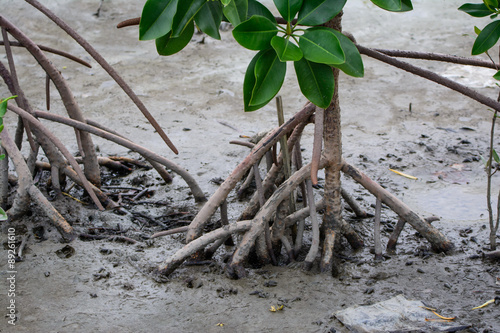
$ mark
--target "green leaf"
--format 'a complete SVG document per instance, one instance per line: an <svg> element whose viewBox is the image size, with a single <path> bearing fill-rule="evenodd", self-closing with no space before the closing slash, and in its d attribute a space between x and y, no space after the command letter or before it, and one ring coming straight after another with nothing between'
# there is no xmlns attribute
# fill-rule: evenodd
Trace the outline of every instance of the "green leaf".
<svg viewBox="0 0 500 333"><path fill-rule="evenodd" d="M411 0L371 0L375 5L385 10L395 12L401 12L410 11L413 9L412 5Z"/></svg>
<svg viewBox="0 0 500 333"><path fill-rule="evenodd" d="M1 154L0 156L0 160L3 160L5 158L5 154ZM0 220L1 220L1 219L0 218Z"/></svg>
<svg viewBox="0 0 500 333"><path fill-rule="evenodd" d="M322 108L327 108L332 100L334 92L334 78L332 68L328 65L312 62L304 58L293 63L294 65L300 89L306 98L314 104Z"/></svg>
<svg viewBox="0 0 500 333"><path fill-rule="evenodd" d="M230 2L232 0L221 0L221 2L223 6L227 6Z"/></svg>
<svg viewBox="0 0 500 333"><path fill-rule="evenodd" d="M0 221L4 221L8 219L8 217L4 210L1 207L0 210Z"/></svg>
<svg viewBox="0 0 500 333"><path fill-rule="evenodd" d="M278 30L275 24L266 18L261 16L252 16L251 18L235 27L233 30L233 36L240 45L251 50L261 50L269 48L271 39L277 34Z"/></svg>
<svg viewBox="0 0 500 333"><path fill-rule="evenodd" d="M284 80L286 72L286 63L280 61L274 49L270 48L262 53L262 54L256 61L254 70L255 76L255 84L252 91L252 96L249 103L250 106L258 106L268 102L279 92Z"/></svg>
<svg viewBox="0 0 500 333"><path fill-rule="evenodd" d="M298 17L297 24L312 26L316 25L320 25L328 21L337 15L341 11L345 4L347 0L305 0L302 7L299 12Z"/></svg>
<svg viewBox="0 0 500 333"><path fill-rule="evenodd" d="M16 96L11 96L0 100L0 120L6 114L7 108L7 102L12 99L17 98L17 94Z"/></svg>
<svg viewBox="0 0 500 333"><path fill-rule="evenodd" d="M178 52L184 48L188 44L192 37L194 33L194 24L191 20L182 34L178 37L174 38L171 36L173 32L170 32L166 35L156 39L156 46L158 54L166 56L174 54Z"/></svg>
<svg viewBox="0 0 500 333"><path fill-rule="evenodd" d="M496 163L500 163L500 158L496 151L493 149L492 151L493 159Z"/></svg>
<svg viewBox="0 0 500 333"><path fill-rule="evenodd" d="M302 6L303 0L274 0L275 5L282 17L284 19L288 22L291 22Z"/></svg>
<svg viewBox="0 0 500 333"><path fill-rule="evenodd" d="M338 65L345 62L345 55L338 39L333 33L326 28L316 28L312 29L309 29L300 37L299 46L305 58L310 61L320 63L331 65Z"/></svg>
<svg viewBox="0 0 500 333"><path fill-rule="evenodd" d="M223 14L234 27L238 26L239 24L247 19L247 14L249 6L249 0L231 0L227 6L223 8Z"/></svg>
<svg viewBox="0 0 500 333"><path fill-rule="evenodd" d="M180 0L177 7L177 11L174 17L172 27L172 37L176 38L183 34L185 29L189 26L198 12L202 7L208 0Z"/></svg>
<svg viewBox="0 0 500 333"><path fill-rule="evenodd" d="M171 30L173 19L177 9L178 0L148 0L145 4L142 12L139 27L139 40L150 40L158 38L166 34Z"/></svg>
<svg viewBox="0 0 500 333"><path fill-rule="evenodd" d="M264 54L266 50L263 50L256 54L251 61L248 66L245 74L243 86L244 108L245 112L254 111L259 109L266 105L270 100L266 102L259 105L254 105L250 106L250 101L252 97L252 93L255 86L256 81L255 76L255 65L258 59Z"/></svg>
<svg viewBox="0 0 500 333"><path fill-rule="evenodd" d="M494 79L499 80L500 80L500 71L497 71L493 76Z"/></svg>
<svg viewBox="0 0 500 333"><path fill-rule="evenodd" d="M258 1L256 0L248 0L248 11L246 19L247 19L255 15L267 17L271 22L276 23L276 20L274 15L269 9Z"/></svg>
<svg viewBox="0 0 500 333"><path fill-rule="evenodd" d="M473 45L472 50L472 55L477 55L485 52L495 45L500 37L500 21L495 21L490 23L480 32Z"/></svg>
<svg viewBox="0 0 500 333"><path fill-rule="evenodd" d="M498 7L498 1L496 0L483 0L483 4L484 3L486 7L491 8L489 9L493 10Z"/></svg>
<svg viewBox="0 0 500 333"><path fill-rule="evenodd" d="M209 1L205 3L205 4L195 16L195 20L196 24L200 29L202 31L212 38L220 40L220 36L219 29L223 14L222 11L222 5L220 1Z"/></svg>
<svg viewBox="0 0 500 333"><path fill-rule="evenodd" d="M333 29L327 29L330 31L337 37L340 43L341 47L344 52L345 56L345 63L337 65L332 65L337 68L338 68L348 75L355 77L364 77L364 67L362 59L360 54L357 48L353 42L347 37L341 33Z"/></svg>
<svg viewBox="0 0 500 333"><path fill-rule="evenodd" d="M480 29L476 26L474 26L474 33L475 31L476 35L479 35L481 33L481 29Z"/></svg>
<svg viewBox="0 0 500 333"><path fill-rule="evenodd" d="M271 41L271 45L276 52L281 62L290 61L296 61L300 60L303 56L302 52L299 47L298 47L293 43L289 40L278 36L274 36Z"/></svg>
<svg viewBox="0 0 500 333"><path fill-rule="evenodd" d="M487 6L483 3L477 4L470 3L466 3L458 8L458 10L462 11L474 17L484 17L489 15L493 12L489 10Z"/></svg>

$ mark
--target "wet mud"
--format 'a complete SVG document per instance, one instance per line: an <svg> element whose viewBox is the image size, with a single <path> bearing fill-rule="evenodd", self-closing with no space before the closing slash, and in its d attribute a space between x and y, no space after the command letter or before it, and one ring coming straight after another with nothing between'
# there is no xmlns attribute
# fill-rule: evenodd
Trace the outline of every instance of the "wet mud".
<svg viewBox="0 0 500 333"><path fill-rule="evenodd" d="M484 257L488 250L488 213L486 209L486 176L481 158L487 154L492 113L486 107L435 84L364 57L366 78L340 77L344 157L404 201L423 217L438 216L433 224L455 243L456 251L448 255L431 252L428 242L409 226L402 231L395 254L385 253L383 262L376 262L371 251L373 218L357 219L346 208L345 217L363 237L366 245L360 252L352 252L346 242L341 258L343 270L337 279L317 271L303 272L297 264L248 268L248 278L232 281L223 273L230 247L220 249L212 262L197 266L183 265L164 282L153 278L151 270L184 245L183 233L149 240L156 231L186 226L199 209L182 178L175 175L172 184L167 184L153 171L135 166L129 175L103 171L107 191L119 197L128 211L127 215L96 211L68 197L58 198L53 204L82 236L70 244L63 244L56 230L35 206L27 217L10 225L2 224L1 241L4 248L0 262L0 306L5 313L0 322L0 332L349 332L335 317L335 312L357 305L370 305L399 295L423 302L445 317L457 317L453 322L463 332L500 332L500 306L492 304L480 309L472 309L500 295L500 268L497 256ZM242 78L253 53L238 46L227 29L219 42L197 34L183 52L168 58L157 56L152 42L138 42L137 27L116 30L116 23L141 14L142 1L104 0L99 16L94 15L100 1L42 1L85 37L130 84L181 152L174 156L118 86L81 48L41 14L22 1L0 0L3 15L23 29L35 42L70 52L93 64L91 70L55 55L50 58L64 75L86 117L110 127L189 170L209 197L218 187L217 179L224 179L248 153L248 148L228 144L241 135L252 136L277 126L277 118L273 102L258 112L244 113L242 105ZM473 40L473 27L482 23L457 11L461 1L415 1L412 13L392 14L376 9L367 1L350 1L344 12L343 29L352 33L360 44L371 47L425 51L469 56ZM498 91L491 79L492 71L448 64L412 61L496 98ZM44 86L45 75L26 51L16 49L16 62L22 86L34 108L45 110ZM16 246L23 244L22 261L15 262L15 325L9 325L9 266L7 257L9 228L14 228ZM282 95L287 119L305 104L295 80L293 70L289 68ZM368 213L374 213L375 198L345 176L342 183ZM138 158L137 154L95 137L100 154ZM384 206L382 210L382 241L384 245L397 222L397 216ZM73 130L43 121L76 153ZM229 218L234 220L245 205L232 193L229 198ZM312 153L312 128L307 127L302 141L306 160ZM51 113L65 114L62 104L53 88ZM412 181L388 170L395 169L418 178ZM16 119L8 113L5 126L14 126ZM498 191L500 180L494 176L493 190ZM0 85L0 96L8 94L5 85ZM71 194L79 198L83 196L76 187ZM43 189L47 177L39 177ZM129 200L145 189L142 197ZM212 227L219 222L215 215Z"/></svg>

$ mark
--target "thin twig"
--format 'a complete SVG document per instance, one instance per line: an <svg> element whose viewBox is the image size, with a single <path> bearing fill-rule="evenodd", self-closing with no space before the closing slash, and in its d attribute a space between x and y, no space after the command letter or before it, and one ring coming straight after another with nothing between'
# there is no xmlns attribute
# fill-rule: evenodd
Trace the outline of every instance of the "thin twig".
<svg viewBox="0 0 500 333"><path fill-rule="evenodd" d="M380 235L381 204L381 200L377 197L376 202L375 216L374 227L374 245L375 257L375 261L380 261L383 259L382 255L382 251Z"/></svg>
<svg viewBox="0 0 500 333"><path fill-rule="evenodd" d="M317 178L319 162L321 158L322 146L323 139L324 117L324 109L320 108L316 108L315 119L314 140L313 145L313 149L311 161L312 165L311 172L311 177L312 185L318 185L318 178Z"/></svg>
<svg viewBox="0 0 500 333"><path fill-rule="evenodd" d="M495 126L497 115L498 110L495 110L492 120L490 136L489 151L489 155L487 165L487 207L489 216L490 236L490 246L492 250L496 250L496 232L498 229L498 222L495 228L492 204L491 203L491 183L493 174L492 170L494 146L494 136Z"/></svg>
<svg viewBox="0 0 500 333"><path fill-rule="evenodd" d="M309 251L305 259L303 267L307 271L311 270L314 260L315 260L319 250L320 233L319 228L319 224L317 216L314 198L312 183L310 180L306 180L306 189L309 205L309 213L311 218L312 230L313 232L311 246Z"/></svg>
<svg viewBox="0 0 500 333"><path fill-rule="evenodd" d="M158 232L154 234L150 237L151 239L168 235L170 235L185 232L187 232L188 228L187 226L183 226L185 227L180 227L163 231Z"/></svg>
<svg viewBox="0 0 500 333"><path fill-rule="evenodd" d="M37 44L38 47L43 51L44 51L58 55L69 59L89 68L92 68L91 64L77 57L63 51L58 50L53 48ZM9 42L11 46L20 47L24 47L24 45L18 42L14 41L9 41ZM4 45L4 41L0 41L0 45Z"/></svg>
<svg viewBox="0 0 500 333"><path fill-rule="evenodd" d="M369 48L356 44L357 47L361 54L364 54L388 64L429 80L456 91L480 103L490 107L500 112L500 103L476 91L445 77L428 70L398 60Z"/></svg>
<svg viewBox="0 0 500 333"><path fill-rule="evenodd" d="M459 64L466 65L496 69L500 64L496 64L492 61L481 60L483 59L462 57L453 55L436 53L420 52L415 51L395 50L379 49L375 48L373 50L387 55L393 57L408 58L426 60L446 62Z"/></svg>
<svg viewBox="0 0 500 333"><path fill-rule="evenodd" d="M7 31L5 27L1 27L3 43L5 47L6 54L10 70L10 73L14 87L16 91L17 101L22 108L26 109L26 101L22 92L21 91L19 83L12 53L11 48L10 49L11 44L8 39ZM31 130L29 124L22 122L23 126L27 134L28 140L32 151L37 151L37 147L32 136ZM16 132L16 143L19 149L21 149L22 133L19 133L19 138ZM20 130L20 128L17 129Z"/></svg>
<svg viewBox="0 0 500 333"><path fill-rule="evenodd" d="M250 142L237 140L233 140L228 143L233 144L244 146L249 148L253 148L255 145L255 144Z"/></svg>
<svg viewBox="0 0 500 333"><path fill-rule="evenodd" d="M117 24L117 27L118 29L126 27L131 26L139 25L140 23L140 17L136 17L138 18L133 18L125 20Z"/></svg>

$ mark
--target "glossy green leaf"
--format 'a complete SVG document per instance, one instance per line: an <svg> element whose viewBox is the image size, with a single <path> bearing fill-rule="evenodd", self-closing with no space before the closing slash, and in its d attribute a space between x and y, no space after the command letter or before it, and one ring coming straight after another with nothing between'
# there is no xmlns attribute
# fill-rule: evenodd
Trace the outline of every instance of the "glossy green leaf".
<svg viewBox="0 0 500 333"><path fill-rule="evenodd" d="M299 46L305 58L310 61L320 63L331 65L338 65L345 62L345 55L338 39L333 33L326 28L314 28L306 31L299 39Z"/></svg>
<svg viewBox="0 0 500 333"><path fill-rule="evenodd" d="M4 128L3 121L3 117L4 117L7 111L7 108L8 100L13 99L17 97L17 95L15 96L11 96L7 98L0 100L0 131L1 133Z"/></svg>
<svg viewBox="0 0 500 333"><path fill-rule="evenodd" d="M375 5L385 10L395 12L402 12L409 11L413 9L412 5L411 0L371 0Z"/></svg>
<svg viewBox="0 0 500 333"><path fill-rule="evenodd" d="M231 0L228 5L223 8L223 14L227 19L234 27L238 26L242 22L244 22L247 18L248 9L249 5L249 0Z"/></svg>
<svg viewBox="0 0 500 333"><path fill-rule="evenodd" d="M11 96L0 100L0 118L1 120L4 116L6 114L8 101L17 97L17 95L15 96Z"/></svg>
<svg viewBox="0 0 500 333"><path fill-rule="evenodd" d="M271 22L276 23L276 21L275 17L269 9L258 1L256 0L248 0L248 8L247 19L255 15L262 16L268 18Z"/></svg>
<svg viewBox="0 0 500 333"><path fill-rule="evenodd" d="M462 11L474 17L484 17L492 14L492 13L484 3L472 4L474 3L466 3L458 8L458 10Z"/></svg>
<svg viewBox="0 0 500 333"><path fill-rule="evenodd" d="M493 159L496 163L500 163L500 160L499 156L495 150L493 148L492 152L492 155Z"/></svg>
<svg viewBox="0 0 500 333"><path fill-rule="evenodd" d="M496 0L483 0L483 3L488 7L493 10L496 8L498 8L498 1Z"/></svg>
<svg viewBox="0 0 500 333"><path fill-rule="evenodd" d="M303 56L302 52L298 46L297 46L289 40L279 36L274 36L271 41L271 45L276 52L281 62L292 61L296 61L300 60Z"/></svg>
<svg viewBox="0 0 500 333"><path fill-rule="evenodd" d="M167 34L171 30L174 16L176 12L178 0L148 0L145 4L142 12L139 27L139 40L150 40L158 38Z"/></svg>
<svg viewBox="0 0 500 333"><path fill-rule="evenodd" d="M205 33L212 38L220 40L220 36L219 29L223 14L222 11L222 5L220 1L209 1L205 3L195 17L195 22L199 29Z"/></svg>
<svg viewBox="0 0 500 333"><path fill-rule="evenodd" d="M254 70L255 76L255 84L252 91L252 96L249 103L250 106L257 106L268 102L279 92L284 80L286 72L286 63L280 61L274 49L271 48L264 51L260 57L256 61Z"/></svg>
<svg viewBox="0 0 500 333"><path fill-rule="evenodd" d="M227 6L230 2L232 0L221 0L221 2L223 6Z"/></svg>
<svg viewBox="0 0 500 333"><path fill-rule="evenodd" d="M347 0L305 0L302 7L299 12L297 22L297 24L305 25L309 26L320 25L330 20L338 14L343 8Z"/></svg>
<svg viewBox="0 0 500 333"><path fill-rule="evenodd" d="M303 0L274 0L275 5L282 17L284 19L288 22L291 22L302 6Z"/></svg>
<svg viewBox="0 0 500 333"><path fill-rule="evenodd" d="M275 24L266 18L261 16L252 16L251 18L235 27L233 30L233 35L237 42L244 47L253 50L261 50L269 48L271 39L277 34L278 30Z"/></svg>
<svg viewBox="0 0 500 333"><path fill-rule="evenodd" d="M334 92L334 78L332 68L328 65L312 62L304 58L299 61L294 62L294 65L300 89L306 98L314 104L322 108L327 108L332 100Z"/></svg>
<svg viewBox="0 0 500 333"><path fill-rule="evenodd" d="M475 41L473 45L472 51L472 55L477 55L485 52L495 45L500 37L500 21L494 21L489 24L480 32Z"/></svg>
<svg viewBox="0 0 500 333"><path fill-rule="evenodd" d="M166 35L156 39L156 46L158 54L166 56L174 54L178 52L184 48L188 44L192 37L194 33L194 23L191 21L184 30L182 34L178 37L174 38L171 36L173 32L170 32Z"/></svg>
<svg viewBox="0 0 500 333"><path fill-rule="evenodd" d="M259 105L254 105L250 106L250 101L252 97L252 93L255 86L256 81L255 76L255 65L258 59L264 54L266 50L264 50L257 53L253 58L249 64L246 71L244 79L243 88L244 108L245 112L254 111L259 109L266 105L270 100L263 103Z"/></svg>
<svg viewBox="0 0 500 333"><path fill-rule="evenodd" d="M176 13L173 20L172 29L172 37L175 38L181 36L188 27L193 20L196 15L202 7L208 0L179 0Z"/></svg>
<svg viewBox="0 0 500 333"><path fill-rule="evenodd" d="M1 207L0 210L0 221L6 221L8 218L7 214L5 212ZM5 157L5 155L2 156Z"/></svg>
<svg viewBox="0 0 500 333"><path fill-rule="evenodd" d="M500 71L497 71L493 76L494 79L499 80L500 80Z"/></svg>
<svg viewBox="0 0 500 333"><path fill-rule="evenodd" d="M357 48L353 42L347 37L341 33L333 29L327 29L334 34L338 39L340 43L341 47L344 52L345 56L345 63L333 66L340 69L348 75L355 77L364 77L364 67L362 59L360 54Z"/></svg>

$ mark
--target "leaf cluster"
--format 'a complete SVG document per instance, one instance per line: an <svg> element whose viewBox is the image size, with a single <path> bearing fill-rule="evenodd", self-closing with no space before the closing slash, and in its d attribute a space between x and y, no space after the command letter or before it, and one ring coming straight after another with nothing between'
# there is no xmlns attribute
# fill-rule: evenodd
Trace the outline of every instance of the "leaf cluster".
<svg viewBox="0 0 500 333"><path fill-rule="evenodd" d="M338 68L347 74L356 77L362 77L364 73L363 63L357 48L351 40L338 31L322 26L342 11L348 0L274 0L275 5L286 24L278 24L273 14L257 0L148 0L145 4L141 17L139 29L139 40L156 40L157 51L161 55L170 55L180 51L188 44L193 35L195 26L208 35L216 39L220 39L219 28L222 21L229 21L234 27L233 36L240 45L251 50L258 51L249 64L245 75L243 91L245 111L254 111L264 106L271 101L281 88L286 74L287 62L293 62L300 89L304 96L317 106L327 108L334 94L334 79L332 67ZM370 0L382 9L398 12L412 10L411 0Z"/></svg>
<svg viewBox="0 0 500 333"><path fill-rule="evenodd" d="M496 44L500 37L500 20L494 20L494 21L485 26L482 30L476 27L475 26L475 31L478 35L474 43L472 50L472 55L478 55L486 52ZM459 7L458 9L474 17L480 18L489 16L492 19L496 19L500 11L500 5L498 0L483 0L483 3L467 3Z"/></svg>

